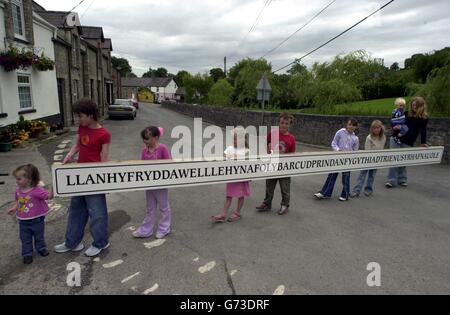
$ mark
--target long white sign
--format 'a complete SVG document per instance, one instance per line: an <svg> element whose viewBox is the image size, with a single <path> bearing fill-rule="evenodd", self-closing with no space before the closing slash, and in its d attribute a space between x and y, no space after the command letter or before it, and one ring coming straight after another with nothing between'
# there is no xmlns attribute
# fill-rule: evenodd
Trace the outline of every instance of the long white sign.
<svg viewBox="0 0 450 315"><path fill-rule="evenodd" d="M431 147L429 148L415 148L374 151L340 152L323 152L283 155L275 157L268 156L254 157L243 160L200 161L196 160L182 161L137 161L84 164L53 165L52 169L54 194L62 197L88 195L143 190L217 184L251 180L263 180L271 178L278 178L370 169L377 169L393 167L435 164L441 163L444 151L444 147Z"/></svg>

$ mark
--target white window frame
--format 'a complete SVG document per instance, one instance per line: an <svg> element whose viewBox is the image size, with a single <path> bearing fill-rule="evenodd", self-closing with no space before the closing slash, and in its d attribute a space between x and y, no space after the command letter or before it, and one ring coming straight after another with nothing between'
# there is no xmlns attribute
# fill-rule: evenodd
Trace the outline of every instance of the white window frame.
<svg viewBox="0 0 450 315"><path fill-rule="evenodd" d="M32 90L31 75L26 73L19 73L17 74L18 90L19 106L20 112L34 109L33 95ZM19 89L21 87L27 87L29 88L30 96L31 107L23 108L21 107L21 103ZM20 76L24 77L28 77L29 81L28 83L21 83L19 82L19 78Z"/></svg>
<svg viewBox="0 0 450 315"><path fill-rule="evenodd" d="M24 11L23 0L11 0L11 6L13 22L13 30L15 38L26 40L26 31L25 24ZM16 17L16 13L13 8L14 5L20 8L20 15L22 31L23 34L16 33L15 25Z"/></svg>

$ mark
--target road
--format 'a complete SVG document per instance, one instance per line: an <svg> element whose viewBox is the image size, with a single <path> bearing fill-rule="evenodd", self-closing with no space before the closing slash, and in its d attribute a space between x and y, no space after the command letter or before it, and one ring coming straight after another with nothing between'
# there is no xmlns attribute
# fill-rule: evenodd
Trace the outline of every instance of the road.
<svg viewBox="0 0 450 315"><path fill-rule="evenodd" d="M17 224L2 224L1 246L4 258L0 260L0 294L190 294L194 295L237 294L265 295L280 294L448 294L450 290L450 269L448 265L450 256L450 217L449 213L450 167L442 165L409 168L410 187L388 190L383 187L387 171L381 170L376 179L374 195L351 200L343 203L336 200L341 188L339 179L333 200L317 201L311 196L321 188L325 179L323 175L302 177L293 179L291 210L286 216L280 216L274 211L260 214L254 210L264 197L265 182L252 182L253 196L246 201L241 222L212 225L210 217L219 212L223 205L225 188L223 184L170 190L170 200L173 211L173 233L162 242L153 239L135 240L131 234L144 218L146 205L143 192L111 194L107 197L110 215L111 247L96 260L84 257L82 253L57 255L53 253L47 258L36 257L32 266L24 266L21 261ZM140 132L147 125L165 126L166 134L162 142L170 146L177 140L169 138L171 130L178 125L193 127L193 119L154 105L142 104L136 120L106 120L104 124L112 133L111 160L138 159L142 148ZM52 219L46 226L46 240L51 247L63 241L67 217L66 212ZM66 281L69 272L65 269L71 261L81 264L82 287L68 287ZM367 286L368 265L375 261L381 268L381 287ZM277 187L274 207L279 204L281 197ZM300 151L318 151L312 147L300 146ZM46 147L47 161L51 161L52 152ZM91 239L87 231L84 244L89 246ZM11 220L5 216L3 207L0 220ZM352 174L353 184L358 174Z"/></svg>

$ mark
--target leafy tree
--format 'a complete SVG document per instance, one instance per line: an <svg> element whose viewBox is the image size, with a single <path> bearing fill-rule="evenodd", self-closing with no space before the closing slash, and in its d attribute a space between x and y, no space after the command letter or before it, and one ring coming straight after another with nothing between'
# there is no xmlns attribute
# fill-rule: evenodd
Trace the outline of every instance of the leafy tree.
<svg viewBox="0 0 450 315"><path fill-rule="evenodd" d="M224 71L220 68L214 68L210 70L210 76L213 78L214 82L218 82L220 79L224 79L226 77Z"/></svg>
<svg viewBox="0 0 450 315"><path fill-rule="evenodd" d="M213 85L210 91L208 96L208 100L211 105L226 106L231 106L232 104L232 97L234 90L234 89L228 81L224 79L220 79L218 82Z"/></svg>
<svg viewBox="0 0 450 315"><path fill-rule="evenodd" d="M143 77L166 77L168 76L168 72L167 69L161 67L155 70L150 67L148 72L147 70L147 72L143 74Z"/></svg>
<svg viewBox="0 0 450 315"><path fill-rule="evenodd" d="M186 88L187 100L189 102L197 102L202 104L207 102L208 98L208 94L210 90L214 83L213 79L206 74L202 75L201 74L197 74L194 76L188 73L183 76L184 87Z"/></svg>
<svg viewBox="0 0 450 315"><path fill-rule="evenodd" d="M114 68L118 69L119 73L124 77L135 77L135 75L132 71L132 68L128 60L124 58L120 58L113 56L111 58L111 62L114 67Z"/></svg>
<svg viewBox="0 0 450 315"><path fill-rule="evenodd" d="M425 97L429 106L431 113L439 115L443 115L450 118L450 88L449 90L450 82L450 64L446 66L441 68L435 68L429 76L427 82L423 87L417 94Z"/></svg>
<svg viewBox="0 0 450 315"><path fill-rule="evenodd" d="M394 71L398 71L400 69L399 64L398 62L394 62L390 67L390 70Z"/></svg>
<svg viewBox="0 0 450 315"><path fill-rule="evenodd" d="M174 78L174 79L177 83L180 86L184 87L185 85L183 79L184 76L190 74L187 71L183 70L182 70L177 73L177 74Z"/></svg>

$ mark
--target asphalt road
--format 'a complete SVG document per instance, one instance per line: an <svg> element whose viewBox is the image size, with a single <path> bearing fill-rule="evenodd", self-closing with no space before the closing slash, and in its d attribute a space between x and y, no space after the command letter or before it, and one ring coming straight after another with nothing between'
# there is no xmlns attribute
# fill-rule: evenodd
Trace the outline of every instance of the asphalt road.
<svg viewBox="0 0 450 315"><path fill-rule="evenodd" d="M111 194L107 197L110 215L111 247L96 260L84 257L82 253L57 255L53 253L47 258L36 257L32 266L24 266L21 261L17 227L15 223L2 224L0 271L0 294L226 294L253 294L257 295L288 294L448 294L450 290L450 213L449 208L450 166L437 165L409 168L409 187L389 190L383 187L387 171L381 170L376 178L374 195L351 200L343 203L337 200L341 187L339 178L333 200L317 201L311 196L321 188L325 179L323 175L294 178L292 185L291 212L281 217L274 211L261 214L254 210L264 197L265 182L252 182L253 195L245 203L242 220L236 223L212 224L210 218L222 209L226 187L219 185L170 190L170 200L173 211L173 233L163 241L132 239L132 230L139 225L144 217L146 206L144 192ZM111 160L138 159L143 146L139 134L144 125L165 126L166 134L162 142L170 146L177 140L170 139L170 131L179 124L193 128L193 119L153 105L142 104L136 120L107 120L104 124L112 133ZM63 241L67 216L65 212L49 221L46 228L46 240L51 247ZM72 262L80 263L81 269L82 287L69 287L66 282L68 274L67 265ZM381 287L367 286L368 265L373 261L381 266ZM281 198L278 187L273 207L278 206ZM319 149L300 145L300 151L314 151ZM91 239L87 229L84 244L89 246ZM11 220L1 213L0 220ZM352 174L353 184L358 174Z"/></svg>

